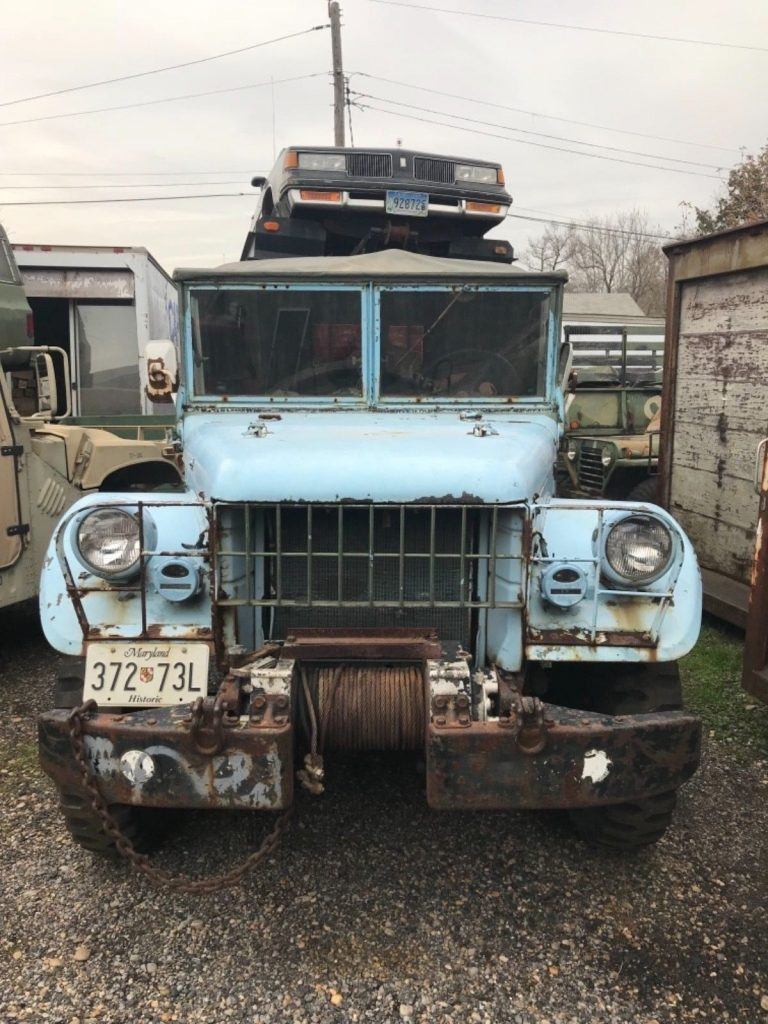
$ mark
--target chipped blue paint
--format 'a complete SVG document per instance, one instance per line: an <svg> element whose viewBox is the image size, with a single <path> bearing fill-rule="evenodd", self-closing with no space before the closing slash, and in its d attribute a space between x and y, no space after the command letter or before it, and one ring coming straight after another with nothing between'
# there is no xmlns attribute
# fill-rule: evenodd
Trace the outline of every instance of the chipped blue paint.
<svg viewBox="0 0 768 1024"><path fill-rule="evenodd" d="M574 661L674 661L687 653L697 641L701 619L702 585L696 557L689 540L675 520L659 506L623 502L566 500L556 499L535 505L532 509L532 528L535 538L540 538L539 551L530 556L526 598L527 620L526 657L533 660ZM605 529L629 511L645 511L662 520L671 532L674 543L674 553L667 572L648 586L620 591L607 585L601 578L598 544L603 517ZM542 599L540 584L542 572L552 563L577 564L587 573L588 586L585 598L571 608L557 608ZM579 634L585 643L577 644L547 643L537 637L538 631L568 630ZM655 646L627 646L618 648L603 639L612 632L635 633L640 641L652 640Z"/></svg>
<svg viewBox="0 0 768 1024"><path fill-rule="evenodd" d="M461 419L458 410L387 413L360 411L325 413L294 409L282 411L280 420L258 421L256 414L189 412L184 421L185 470L188 485L200 498L233 501L307 501L372 500L382 502L461 499L487 503L520 501L552 493L558 434L556 420L543 414L520 416L487 413L482 420L496 432L481 438L472 433L476 422ZM250 425L260 423L266 432L261 437L249 431Z"/></svg>
<svg viewBox="0 0 768 1024"><path fill-rule="evenodd" d="M358 398L277 397L263 398L195 394L189 293L192 289L264 287L290 289L294 284L259 283L260 264L234 281L223 273L184 284L182 303L185 378L178 401L187 493L145 496L157 533L156 552L177 552L200 560L204 584L197 598L179 603L167 601L153 585L153 552L146 553L146 623L155 638L191 637L212 629L211 552L206 532L211 502L468 502L486 504L519 504L521 512L499 517L501 549L515 556L495 570L498 598L521 607L483 609L478 613L477 660L518 671L526 660L640 661L677 659L693 646L699 630L702 585L691 544L669 515L656 507L618 503L554 499L554 472L564 406L556 382L561 284L529 275L505 289L551 293L545 395L528 398L379 398L380 292L389 287L441 290L441 281L325 284L316 277L295 287L358 290L362 297L362 395ZM82 510L105 504L137 508L137 495L89 495L70 509L55 532L43 570L40 598L43 627L50 644L67 654L83 653L82 625L67 589L67 566L89 624L102 639L139 637L142 626L140 597L90 576L73 554L74 524ZM602 583L596 541L611 516L633 508L659 516L674 534L675 554L668 572L650 587L618 593ZM569 609L555 608L541 599L540 575L553 560L578 561L590 579L585 599ZM230 615L223 645L234 641L234 617ZM618 646L615 635L633 638ZM204 549L193 548L204 537Z"/></svg>
<svg viewBox="0 0 768 1024"><path fill-rule="evenodd" d="M49 643L64 654L79 655L83 653L83 634L73 601L67 593L67 568L74 586L85 591L80 595L83 611L92 627L102 627L104 632L100 639L131 639L141 637L141 597L130 589L138 585L135 577L114 586L88 572L74 553L75 530L82 511L114 503L129 511L138 511L137 494L128 493L111 495L91 494L80 500L61 519L53 535L41 580L39 600L43 629ZM159 494L142 496L157 530L156 551L177 553L190 558L198 557L193 547L208 528L206 508L191 495ZM169 602L158 593L154 585L154 569L151 555L146 562L146 620L148 626L156 626L166 639L194 637L197 629L211 627L211 607L208 573L209 562L200 558L204 583L200 594L184 603ZM200 554L209 554L206 547Z"/></svg>

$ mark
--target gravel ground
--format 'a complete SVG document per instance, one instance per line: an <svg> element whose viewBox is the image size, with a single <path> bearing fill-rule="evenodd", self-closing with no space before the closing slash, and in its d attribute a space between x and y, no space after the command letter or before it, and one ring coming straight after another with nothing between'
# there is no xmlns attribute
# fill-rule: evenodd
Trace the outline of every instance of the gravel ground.
<svg viewBox="0 0 768 1024"><path fill-rule="evenodd" d="M427 809L416 763L380 757L332 762L326 796L300 798L295 825L271 860L235 890L203 898L163 894L124 867L101 864L71 844L58 818L52 788L36 767L33 715L47 705L58 658L44 646L33 614L4 614L0 635L0 864L0 1022L155 1024L162 1021L316 1024L353 1021L521 1024L648 1024L685 1021L750 1024L768 1023L768 763L738 764L727 749L710 740L703 767L681 796L676 826L653 851L629 859L588 850L574 838L561 814L438 814ZM266 819L245 815L183 815L159 860L175 870L210 872L243 855L268 827Z"/></svg>

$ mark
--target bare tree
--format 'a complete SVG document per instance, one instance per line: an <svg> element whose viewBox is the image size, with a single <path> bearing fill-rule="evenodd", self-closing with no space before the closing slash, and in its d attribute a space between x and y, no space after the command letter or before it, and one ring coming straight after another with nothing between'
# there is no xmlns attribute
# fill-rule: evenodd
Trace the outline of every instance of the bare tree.
<svg viewBox="0 0 768 1024"><path fill-rule="evenodd" d="M560 228L551 224L539 238L530 240L523 257L528 266L537 270L567 269L569 273L569 289L575 291L604 292L628 292L648 315L658 315L664 313L664 290L666 262L660 247L660 240L650 237L661 232L649 223L647 215L637 210L610 218L589 218L583 227Z"/></svg>
<svg viewBox="0 0 768 1024"><path fill-rule="evenodd" d="M529 240L528 248L523 254L522 259L530 269L538 271L551 271L563 268L570 262L573 252L573 240L570 228L564 228L558 225L550 224L539 238Z"/></svg>

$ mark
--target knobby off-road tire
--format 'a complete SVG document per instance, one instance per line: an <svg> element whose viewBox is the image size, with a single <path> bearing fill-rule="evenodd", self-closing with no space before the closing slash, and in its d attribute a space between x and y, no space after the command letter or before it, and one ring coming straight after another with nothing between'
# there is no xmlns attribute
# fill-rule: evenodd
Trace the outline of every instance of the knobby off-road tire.
<svg viewBox="0 0 768 1024"><path fill-rule="evenodd" d="M120 855L113 840L104 831L101 820L92 808L88 795L79 788L59 788L59 806L67 828L73 840L83 848L94 854L111 859L119 859ZM161 814L153 809L123 805L110 805L109 809L123 832L141 853L149 853L159 845L162 839ZM53 703L56 708L69 710L78 707L82 702L85 658L67 658L58 673Z"/></svg>
<svg viewBox="0 0 768 1024"><path fill-rule="evenodd" d="M676 789L644 799L622 804L573 810L569 812L572 823L580 835L591 845L622 851L632 851L654 844L664 835L672 820L676 802ZM628 666L600 666L605 673L614 672L613 678L597 679L590 710L607 714L620 715L682 709L682 696L678 666L675 662L667 664Z"/></svg>
<svg viewBox="0 0 768 1024"><path fill-rule="evenodd" d="M67 789L59 789L59 805L67 828L74 842L91 853L109 859L117 859L121 856L110 836L104 831L101 820L94 811L86 794ZM158 818L150 809L117 804L108 807L124 835L129 838L139 853L148 853L155 849L160 842L161 834Z"/></svg>

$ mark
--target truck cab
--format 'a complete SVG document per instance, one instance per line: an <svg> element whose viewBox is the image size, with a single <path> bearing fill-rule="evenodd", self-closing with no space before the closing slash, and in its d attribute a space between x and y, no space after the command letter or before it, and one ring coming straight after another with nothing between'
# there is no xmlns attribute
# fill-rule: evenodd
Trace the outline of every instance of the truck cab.
<svg viewBox="0 0 768 1024"><path fill-rule="evenodd" d="M670 822L677 788L695 772L699 757L700 723L682 710L676 663L697 641L702 585L687 536L663 509L642 504L556 498L555 475L570 365L559 335L564 274L527 272L512 265L386 250L359 255L246 261L208 270L179 271L184 345L176 449L185 469L185 493L89 495L67 512L56 529L42 577L40 607L48 642L74 661L40 725L40 760L60 790L63 813L77 842L100 853L115 852L114 837L78 794L83 763L133 836L145 809L170 807L284 810L292 804L296 779L314 793L322 788L322 759L337 750L423 750L427 767L426 798L437 809L567 808L580 832L591 841L626 850L658 840ZM68 741L74 707L82 727L83 761L79 766Z"/></svg>

